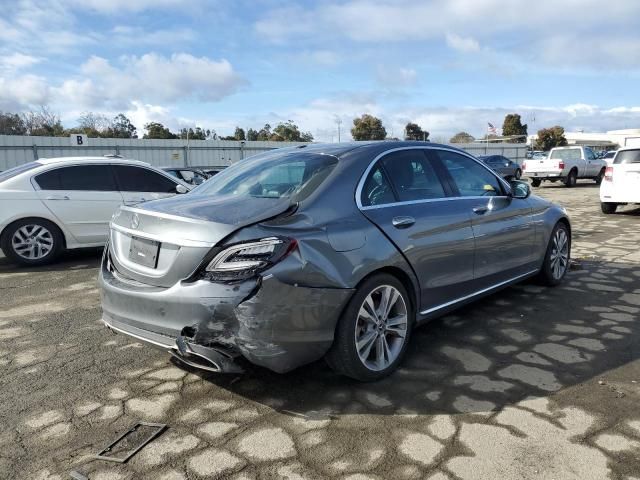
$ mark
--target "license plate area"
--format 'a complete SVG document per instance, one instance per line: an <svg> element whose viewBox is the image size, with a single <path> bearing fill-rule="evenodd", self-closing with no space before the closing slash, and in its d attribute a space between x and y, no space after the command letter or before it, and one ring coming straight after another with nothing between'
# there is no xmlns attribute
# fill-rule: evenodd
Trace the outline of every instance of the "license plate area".
<svg viewBox="0 0 640 480"><path fill-rule="evenodd" d="M129 259L135 263L151 268L155 269L157 265L160 243L156 241L146 239L137 237L132 237L131 240L129 252Z"/></svg>

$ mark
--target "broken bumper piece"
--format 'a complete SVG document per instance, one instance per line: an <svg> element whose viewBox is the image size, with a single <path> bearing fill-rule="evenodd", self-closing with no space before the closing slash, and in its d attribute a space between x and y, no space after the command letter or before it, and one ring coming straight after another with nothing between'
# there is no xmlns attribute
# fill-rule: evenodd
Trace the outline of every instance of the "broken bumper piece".
<svg viewBox="0 0 640 480"><path fill-rule="evenodd" d="M164 349L184 363L194 367L216 372L238 372L242 370L235 361L240 355L252 363L282 373L323 357L332 344L336 324L343 307L353 293L352 289L299 287L282 282L272 275L264 279L258 278L235 284L216 283L206 280L179 283L169 288L150 287L128 283L113 275L103 264L100 275L103 313L103 322L111 329Z"/></svg>

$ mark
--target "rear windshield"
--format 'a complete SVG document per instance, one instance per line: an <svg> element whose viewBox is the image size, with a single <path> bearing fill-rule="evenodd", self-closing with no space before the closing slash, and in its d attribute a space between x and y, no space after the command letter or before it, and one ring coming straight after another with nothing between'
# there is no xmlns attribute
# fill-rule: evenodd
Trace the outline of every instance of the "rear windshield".
<svg viewBox="0 0 640 480"><path fill-rule="evenodd" d="M626 150L624 151L619 151L614 159L614 164L623 164L640 163L640 150Z"/></svg>
<svg viewBox="0 0 640 480"><path fill-rule="evenodd" d="M23 164L12 168L2 172L0 172L0 183L15 177L20 174L38 167L42 165L33 161L29 163Z"/></svg>
<svg viewBox="0 0 640 480"><path fill-rule="evenodd" d="M331 172L338 161L334 156L296 152L270 152L241 161L227 168L208 181L202 184L191 191L190 195L218 195L233 196L238 198L249 197L270 199L291 198L298 201L307 197L318 187Z"/></svg>
<svg viewBox="0 0 640 480"><path fill-rule="evenodd" d="M574 149L570 149L554 150L551 152L550 159L573 160L577 160L581 159L581 148L576 148Z"/></svg>

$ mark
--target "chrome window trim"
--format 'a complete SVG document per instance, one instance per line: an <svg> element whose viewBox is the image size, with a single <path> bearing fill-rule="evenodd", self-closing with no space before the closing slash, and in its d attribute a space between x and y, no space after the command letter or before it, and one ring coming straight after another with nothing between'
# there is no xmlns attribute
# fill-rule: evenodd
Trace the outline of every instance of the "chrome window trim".
<svg viewBox="0 0 640 480"><path fill-rule="evenodd" d="M420 312L421 315L425 315L456 304L487 292L518 280L532 275L538 272L540 270L536 269L507 280L498 283L489 287L480 290L470 294L445 303L436 306Z"/></svg>
<svg viewBox="0 0 640 480"><path fill-rule="evenodd" d="M385 156L395 152L407 150L435 150L446 151L467 157L481 166L500 182L507 192L512 189L507 182L494 172L491 168L468 153L464 151L446 147L425 145L426 146L412 146L400 147L387 150L377 155L370 163L358 182L355 194L355 199L358 209L362 211L380 208L412 204L436 202L451 200L474 199L482 199L506 197L505 195L489 197L485 196L463 196L416 200L396 202L385 204L369 206L363 206L361 200L361 196L364 184L370 172L378 161Z"/></svg>

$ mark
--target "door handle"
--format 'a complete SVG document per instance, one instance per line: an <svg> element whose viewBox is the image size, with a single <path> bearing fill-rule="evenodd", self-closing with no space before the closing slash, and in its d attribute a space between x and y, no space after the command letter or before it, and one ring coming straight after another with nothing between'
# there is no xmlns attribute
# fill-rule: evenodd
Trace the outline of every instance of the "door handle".
<svg viewBox="0 0 640 480"><path fill-rule="evenodd" d="M400 229L407 228L415 224L415 218L408 216L397 216L399 217L394 217L392 220L392 225L396 228Z"/></svg>
<svg viewBox="0 0 640 480"><path fill-rule="evenodd" d="M479 215L483 215L484 214L488 211L488 207L486 206L479 206L474 208L473 207L473 212Z"/></svg>
<svg viewBox="0 0 640 480"><path fill-rule="evenodd" d="M59 195L51 195L47 197L46 196L46 200L70 200L69 196L63 195L65 196Z"/></svg>

